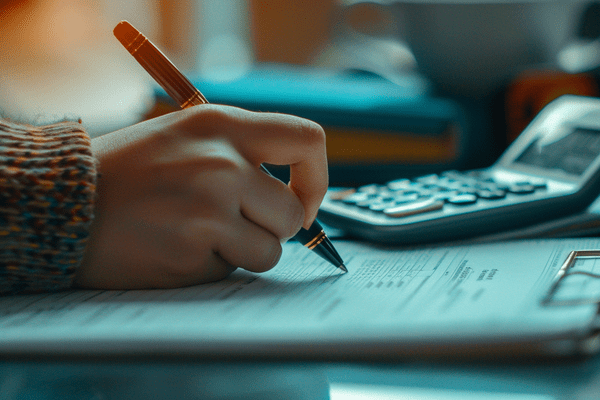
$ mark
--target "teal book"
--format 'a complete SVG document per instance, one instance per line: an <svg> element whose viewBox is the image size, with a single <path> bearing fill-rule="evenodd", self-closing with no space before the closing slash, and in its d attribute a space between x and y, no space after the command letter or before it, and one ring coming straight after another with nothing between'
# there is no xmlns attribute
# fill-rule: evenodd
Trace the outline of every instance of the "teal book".
<svg viewBox="0 0 600 400"><path fill-rule="evenodd" d="M419 75L412 74L393 82L372 74L356 71L344 72L312 69L268 66L254 69L235 79L217 81L190 74L190 79L211 103L231 105L255 111L276 112L296 115L318 122L326 131L331 184L342 186L387 181L403 176L411 176L443 170L465 167L470 154L472 122L464 106L454 100L433 95L429 82ZM158 88L158 98L166 103L172 101ZM276 176L281 172L274 169Z"/></svg>

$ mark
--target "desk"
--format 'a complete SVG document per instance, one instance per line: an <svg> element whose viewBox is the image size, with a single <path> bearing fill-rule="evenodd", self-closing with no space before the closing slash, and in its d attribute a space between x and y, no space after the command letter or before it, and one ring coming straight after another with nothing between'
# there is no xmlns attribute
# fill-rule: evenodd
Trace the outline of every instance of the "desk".
<svg viewBox="0 0 600 400"><path fill-rule="evenodd" d="M159 360L64 360L60 361L24 360L0 361L0 399L121 399L289 399L294 400L345 399L353 396L343 396L347 388L373 388L374 397L363 397L364 400L400 399L402 394L412 393L415 400L453 399L465 399L464 391L472 391L468 399L535 400L580 400L597 399L600 393L600 356L584 360L541 361L524 364L464 363L441 364L426 362L410 362L398 364L286 363L215 361L182 362ZM381 396L382 388L387 389L387 397Z"/></svg>

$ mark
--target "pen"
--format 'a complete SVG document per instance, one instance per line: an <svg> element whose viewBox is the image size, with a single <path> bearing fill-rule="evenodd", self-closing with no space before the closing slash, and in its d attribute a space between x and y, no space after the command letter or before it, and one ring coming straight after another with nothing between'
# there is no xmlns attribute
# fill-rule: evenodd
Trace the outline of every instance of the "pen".
<svg viewBox="0 0 600 400"><path fill-rule="evenodd" d="M196 105L207 104L207 100L202 94L170 61L153 43L127 21L121 21L113 30L114 35L128 51L138 62L181 108L185 109ZM347 272L346 268L342 259L316 219L308 229L301 228L294 238L309 249L314 251L320 256L341 270ZM266 168L261 165L261 169L266 173L272 176Z"/></svg>

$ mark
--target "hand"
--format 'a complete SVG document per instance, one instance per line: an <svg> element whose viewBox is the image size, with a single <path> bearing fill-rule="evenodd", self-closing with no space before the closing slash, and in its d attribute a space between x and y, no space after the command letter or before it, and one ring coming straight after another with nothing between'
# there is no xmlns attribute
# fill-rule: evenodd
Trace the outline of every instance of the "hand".
<svg viewBox="0 0 600 400"><path fill-rule="evenodd" d="M276 265L282 253L281 242L293 237L302 226L308 228L314 219L327 188L328 181L324 131L316 124L300 118L280 114L254 113L231 107L212 105L202 105L163 116L94 139L92 145L93 152L99 163L96 213L85 255L75 280L77 286L91 288L127 289L179 287L222 279L238 267L257 272L265 271ZM258 169L261 163L290 166L291 179L288 186Z"/></svg>

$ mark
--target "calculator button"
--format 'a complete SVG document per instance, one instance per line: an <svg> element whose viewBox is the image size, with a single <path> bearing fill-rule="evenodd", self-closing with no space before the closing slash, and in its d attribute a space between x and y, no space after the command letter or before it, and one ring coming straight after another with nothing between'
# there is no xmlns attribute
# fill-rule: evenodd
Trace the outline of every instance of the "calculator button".
<svg viewBox="0 0 600 400"><path fill-rule="evenodd" d="M520 186L532 186L536 189L542 189L547 187L547 183L543 180L537 179L531 179L533 180L520 181L513 183L513 185Z"/></svg>
<svg viewBox="0 0 600 400"><path fill-rule="evenodd" d="M374 184L370 184L372 185L368 185L362 186L358 188L358 192L367 193L376 193L379 191L380 187L381 186Z"/></svg>
<svg viewBox="0 0 600 400"><path fill-rule="evenodd" d="M360 192L356 192L354 193L349 195L343 198L342 201L343 202L347 204L355 204L366 201L372 199L373 199L377 196L375 194Z"/></svg>
<svg viewBox="0 0 600 400"><path fill-rule="evenodd" d="M422 183L421 185L421 189L428 190L434 190L439 188L439 185L436 183Z"/></svg>
<svg viewBox="0 0 600 400"><path fill-rule="evenodd" d="M386 193L387 194L381 194L377 199L378 201L385 202L391 202L395 200L396 198L397 197Z"/></svg>
<svg viewBox="0 0 600 400"><path fill-rule="evenodd" d="M371 198L355 203L354 205L360 208L370 208L371 204L372 204L378 201L378 198L374 197L375 198Z"/></svg>
<svg viewBox="0 0 600 400"><path fill-rule="evenodd" d="M403 190L408 188L411 184L412 182L408 179L399 179L387 183L387 188L388 188L393 191Z"/></svg>
<svg viewBox="0 0 600 400"><path fill-rule="evenodd" d="M539 189L543 189L547 188L547 185L545 181L538 179L533 179L531 180L526 182L526 184L533 186L536 190Z"/></svg>
<svg viewBox="0 0 600 400"><path fill-rule="evenodd" d="M415 179L416 182L428 184L433 183L435 183L439 181L439 176L435 174L429 174L431 175L427 175L419 177Z"/></svg>
<svg viewBox="0 0 600 400"><path fill-rule="evenodd" d="M449 182L447 185L448 188L452 190L457 190L464 189L472 187L471 186L463 182L459 181L455 181L453 182Z"/></svg>
<svg viewBox="0 0 600 400"><path fill-rule="evenodd" d="M494 184L495 182L493 178L488 176L487 176L482 175L478 177L478 181L484 183L489 183Z"/></svg>
<svg viewBox="0 0 600 400"><path fill-rule="evenodd" d="M328 197L332 200L336 201L340 201L349 196L355 193L356 191L355 189L351 188L352 189L347 189L331 192Z"/></svg>
<svg viewBox="0 0 600 400"><path fill-rule="evenodd" d="M484 182L494 182L494 180L489 174L484 171L478 170L472 170L474 171L469 171L465 174L471 178L475 178L477 181Z"/></svg>
<svg viewBox="0 0 600 400"><path fill-rule="evenodd" d="M489 200L495 200L502 199L506 197L506 192L502 190L489 190L485 189L487 190L478 190L476 194L479 198Z"/></svg>
<svg viewBox="0 0 600 400"><path fill-rule="evenodd" d="M456 196L460 194L458 191L446 191L444 192L440 192L433 194L433 196L432 197L438 200L446 201L448 199Z"/></svg>
<svg viewBox="0 0 600 400"><path fill-rule="evenodd" d="M476 188L472 187L460 187L457 191L461 194L467 194L474 195L476 194L478 190Z"/></svg>
<svg viewBox="0 0 600 400"><path fill-rule="evenodd" d="M459 171L453 170L447 170L449 171L444 171L441 175L444 177L454 178L458 178L464 176Z"/></svg>
<svg viewBox="0 0 600 400"><path fill-rule="evenodd" d="M491 182L484 182L482 181L475 184L474 183L474 188L481 190L485 190L492 191L497 190L499 189L497 185L495 183Z"/></svg>
<svg viewBox="0 0 600 400"><path fill-rule="evenodd" d="M458 205L465 205L474 204L477 200L478 199L476 195L472 194L461 194L454 196L447 199L446 202L451 204Z"/></svg>
<svg viewBox="0 0 600 400"><path fill-rule="evenodd" d="M501 190L508 191L508 189L511 185L509 184L497 182L496 185L497 189Z"/></svg>
<svg viewBox="0 0 600 400"><path fill-rule="evenodd" d="M403 190L396 192L396 196L397 198L407 196L417 196L421 193L420 192L419 190L411 189L406 189L408 190Z"/></svg>
<svg viewBox="0 0 600 400"><path fill-rule="evenodd" d="M391 208L397 205L398 204L394 201L377 201L370 204L369 207L370 210L380 212L386 209Z"/></svg>
<svg viewBox="0 0 600 400"><path fill-rule="evenodd" d="M384 214L389 216L398 218L432 211L438 210L443 208L444 202L433 198L429 198L424 200L420 200L410 203L390 208L384 210Z"/></svg>
<svg viewBox="0 0 600 400"><path fill-rule="evenodd" d="M402 204L415 201L421 196L417 193L411 193L409 194L403 194L395 196L394 201L395 199L396 204Z"/></svg>
<svg viewBox="0 0 600 400"><path fill-rule="evenodd" d="M420 196L418 197L431 197L434 192L433 190L425 189L420 189L417 194Z"/></svg>
<svg viewBox="0 0 600 400"><path fill-rule="evenodd" d="M510 185L507 189L510 193L517 194L530 194L534 192L535 192L535 188L533 185L529 184L513 184L515 185Z"/></svg>

